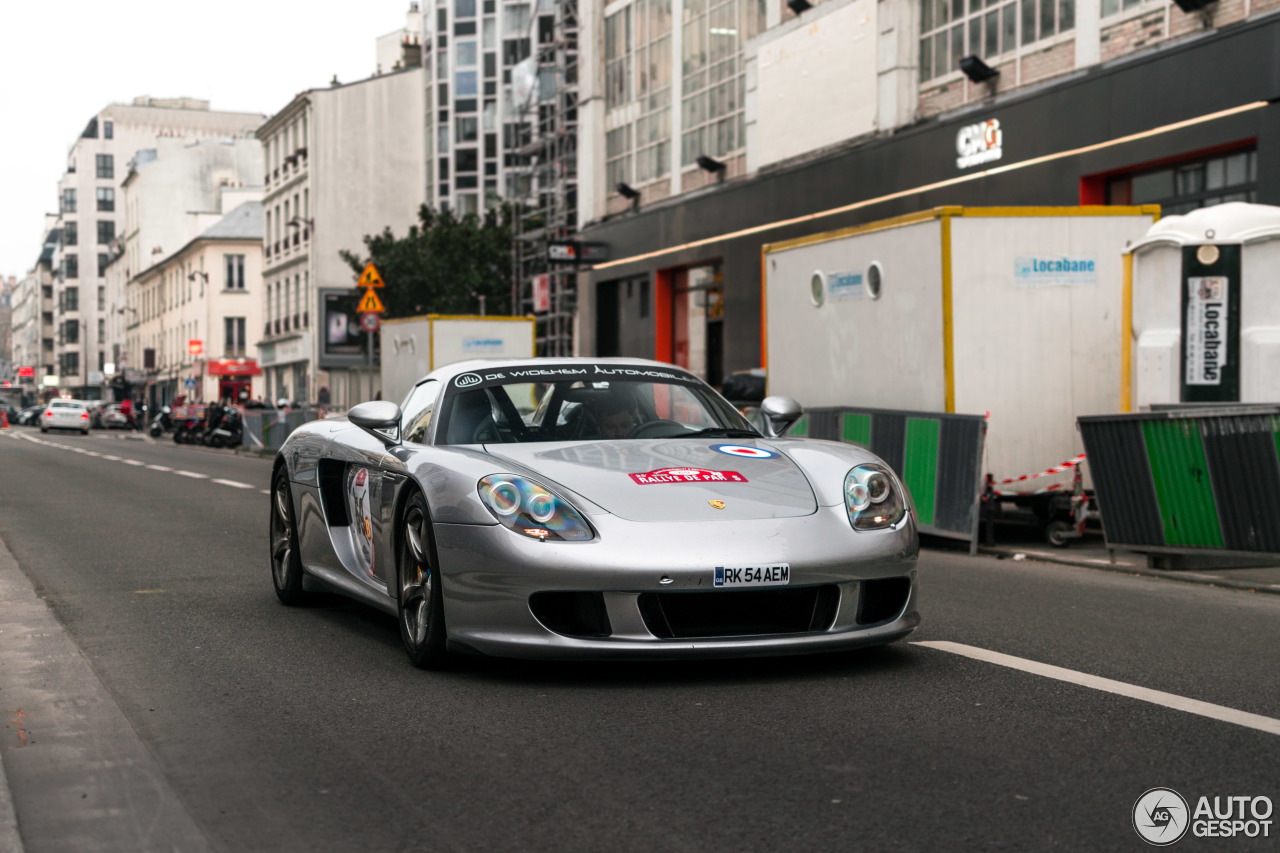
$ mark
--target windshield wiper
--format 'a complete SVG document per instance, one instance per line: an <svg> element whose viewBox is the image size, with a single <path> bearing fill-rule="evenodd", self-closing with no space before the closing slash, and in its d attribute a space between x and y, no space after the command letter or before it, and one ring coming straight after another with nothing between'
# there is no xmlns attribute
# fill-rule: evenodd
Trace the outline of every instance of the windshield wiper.
<svg viewBox="0 0 1280 853"><path fill-rule="evenodd" d="M712 427L685 433L669 437L681 438L704 437L753 438L763 438L757 431L732 428Z"/></svg>

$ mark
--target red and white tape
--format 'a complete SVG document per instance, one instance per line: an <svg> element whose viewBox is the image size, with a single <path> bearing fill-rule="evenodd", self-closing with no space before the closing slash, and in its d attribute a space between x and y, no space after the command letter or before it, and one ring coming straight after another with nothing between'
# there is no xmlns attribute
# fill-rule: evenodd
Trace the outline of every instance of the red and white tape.
<svg viewBox="0 0 1280 853"><path fill-rule="evenodd" d="M994 482L994 485L1005 485L1013 483L1021 483L1063 472L1074 468L1081 464L1086 458L1086 454L1082 453L1075 457L1038 473L1008 478ZM1005 491L998 489L992 489L998 495L1014 494L1038 494L1067 488L1069 484L1055 483L1040 489L1028 491Z"/></svg>

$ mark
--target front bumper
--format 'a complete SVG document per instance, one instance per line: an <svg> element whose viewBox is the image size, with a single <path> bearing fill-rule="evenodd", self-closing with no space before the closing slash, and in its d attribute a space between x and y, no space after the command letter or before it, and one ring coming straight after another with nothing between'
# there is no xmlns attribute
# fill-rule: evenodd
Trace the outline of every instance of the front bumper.
<svg viewBox="0 0 1280 853"><path fill-rule="evenodd" d="M843 506L821 508L810 516L746 521L639 523L608 515L591 517L598 538L588 543L538 542L499 526L435 524L450 647L456 650L508 657L576 659L757 656L833 651L891 642L906 636L918 626L915 564L919 541L911 518L895 530L860 532L850 528ZM832 586L840 592L833 619L822 630L674 639L658 637L646 624L640 601L642 593L721 592L713 586L714 567L765 565L786 562L790 567L790 588ZM550 630L534 615L529 598L537 592L600 592L609 619L608 637L570 636ZM903 604L889 618L862 625L858 618L863 581L905 577L910 585Z"/></svg>

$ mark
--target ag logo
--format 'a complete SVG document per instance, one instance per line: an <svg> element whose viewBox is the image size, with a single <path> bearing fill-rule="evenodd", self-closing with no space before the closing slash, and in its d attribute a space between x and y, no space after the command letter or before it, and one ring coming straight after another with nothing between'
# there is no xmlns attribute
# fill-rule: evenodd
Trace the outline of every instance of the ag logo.
<svg viewBox="0 0 1280 853"><path fill-rule="evenodd" d="M480 376L474 373L466 373L458 376L455 380L455 387L466 388L480 384L483 380Z"/></svg>
<svg viewBox="0 0 1280 853"><path fill-rule="evenodd" d="M1158 787L1147 791L1133 804L1132 823L1135 830L1144 840L1155 846L1168 846L1180 840L1186 833L1190 823L1190 815L1186 800L1173 789Z"/></svg>

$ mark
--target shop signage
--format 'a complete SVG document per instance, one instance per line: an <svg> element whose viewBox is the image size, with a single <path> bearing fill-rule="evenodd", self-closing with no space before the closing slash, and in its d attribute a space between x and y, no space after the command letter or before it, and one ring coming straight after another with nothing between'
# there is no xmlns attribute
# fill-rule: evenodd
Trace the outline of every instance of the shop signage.
<svg viewBox="0 0 1280 853"><path fill-rule="evenodd" d="M1014 281L1017 286L1032 287L1059 286L1089 286L1097 284L1097 261L1092 257L1047 255L1022 255L1014 257Z"/></svg>
<svg viewBox="0 0 1280 853"><path fill-rule="evenodd" d="M1223 370L1228 361L1228 307L1229 279L1223 276L1187 277L1185 368L1185 385L1217 386L1222 384Z"/></svg>
<svg viewBox="0 0 1280 853"><path fill-rule="evenodd" d="M252 359L221 359L208 361L207 373L212 376L254 376L261 375L262 371L256 361Z"/></svg>
<svg viewBox="0 0 1280 853"><path fill-rule="evenodd" d="M542 313L547 312L550 308L550 287L549 274L544 274L535 275L532 280L533 310L536 313Z"/></svg>
<svg viewBox="0 0 1280 853"><path fill-rule="evenodd" d="M203 353L202 339L188 339L188 353L192 355L199 355Z"/></svg>
<svg viewBox="0 0 1280 853"><path fill-rule="evenodd" d="M57 387L60 383L60 378L58 375L50 374L46 374L43 378L43 386L52 386Z"/></svg>
<svg viewBox="0 0 1280 853"><path fill-rule="evenodd" d="M34 378L35 374L35 370L34 366L19 366L17 369L17 375L20 379L25 378Z"/></svg>
<svg viewBox="0 0 1280 853"><path fill-rule="evenodd" d="M1002 159L1002 150L1003 136L999 120L992 119L963 127L957 132L956 145L957 156L956 164L957 168L963 170L982 164L996 161Z"/></svg>

